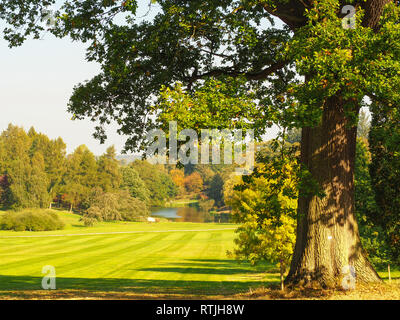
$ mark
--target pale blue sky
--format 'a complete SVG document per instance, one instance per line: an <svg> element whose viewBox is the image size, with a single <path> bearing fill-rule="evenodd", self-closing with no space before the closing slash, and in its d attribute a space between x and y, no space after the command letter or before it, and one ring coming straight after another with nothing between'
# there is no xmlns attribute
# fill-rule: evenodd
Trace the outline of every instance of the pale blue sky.
<svg viewBox="0 0 400 320"><path fill-rule="evenodd" d="M69 153L81 144L85 144L97 155L102 154L108 146L115 145L119 153L122 149L126 138L116 133L116 126L111 126L108 130L108 139L103 146L92 136L94 124L88 120L72 121L71 116L67 111L67 104L72 92L74 85L92 78L99 70L99 66L95 63L89 63L85 61L85 45L80 43L73 43L68 39L56 39L48 33L43 40L29 40L21 47L10 49L6 41L0 39L0 102L1 108L0 131L4 130L10 123L23 127L27 130L33 125L37 131L47 134L51 138L61 137L66 142ZM142 0L144 4L149 2L146 0ZM146 5L141 7L146 10Z"/></svg>
<svg viewBox="0 0 400 320"><path fill-rule="evenodd" d="M101 145L92 137L93 125L90 121L72 121L71 116L66 110L68 101L74 86L80 82L89 79L99 71L98 65L94 63L89 63L84 60L85 49L84 45L77 43L72 43L68 40L55 40L51 35L47 35L44 40L28 41L22 47L9 49L5 41L0 39L0 99L1 107L0 128L1 132L11 123L28 129L33 125L37 131L43 132L53 139L61 136L67 144L69 153L80 144L86 144L94 153L99 154L103 153L107 145L115 144L118 149L122 147L124 139L112 132L116 130L110 130L110 138L105 145Z"/></svg>
<svg viewBox="0 0 400 320"><path fill-rule="evenodd" d="M86 45L81 43L73 42L69 39L57 39L50 34L45 34L42 40L29 40L20 47L10 49L5 41L0 36L0 102L1 108L0 131L4 130L10 123L21 126L27 130L33 125L37 131L45 133L51 138L62 137L66 144L69 153L81 144L85 144L97 155L102 154L108 146L115 145L119 153L122 149L126 139L116 133L117 126L110 126L107 131L109 138L103 146L92 137L94 124L88 120L72 121L71 116L67 111L67 103L73 91L73 87L79 83L90 79L99 72L99 66L95 63L88 63L85 59L85 53ZM141 0L145 4L149 0ZM0 29L3 29L0 21Z"/></svg>

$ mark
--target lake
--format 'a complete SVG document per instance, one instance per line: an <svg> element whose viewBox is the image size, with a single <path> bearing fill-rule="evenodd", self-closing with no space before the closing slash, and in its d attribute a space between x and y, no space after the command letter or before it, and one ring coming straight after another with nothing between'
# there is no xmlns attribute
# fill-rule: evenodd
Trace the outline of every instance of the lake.
<svg viewBox="0 0 400 320"><path fill-rule="evenodd" d="M151 216L156 217L162 217L168 219L169 221L182 222L195 222L200 223L221 222L225 223L230 222L230 214L224 213L214 213L200 208L199 203L191 203L186 206L174 208L168 207L165 208L157 207L151 209Z"/></svg>

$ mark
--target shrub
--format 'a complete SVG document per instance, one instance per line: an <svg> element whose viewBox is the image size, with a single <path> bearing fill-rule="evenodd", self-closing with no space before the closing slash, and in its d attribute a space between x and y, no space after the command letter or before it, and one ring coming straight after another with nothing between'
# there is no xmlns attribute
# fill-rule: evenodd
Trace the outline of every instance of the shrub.
<svg viewBox="0 0 400 320"><path fill-rule="evenodd" d="M85 215L81 217L80 221L82 221L86 227L93 227L94 225L98 220L95 218L91 217L87 215Z"/></svg>
<svg viewBox="0 0 400 320"><path fill-rule="evenodd" d="M80 220L84 223L85 226L92 226L99 221L139 221L148 216L149 212L146 203L136 198L133 198L127 190L120 190L113 193L109 192L97 192L92 195L90 202L90 206Z"/></svg>
<svg viewBox="0 0 400 320"><path fill-rule="evenodd" d="M20 212L6 212L0 219L0 229L3 230L26 231L44 231L59 230L64 228L65 224L61 220L57 214L49 210L43 211L25 210Z"/></svg>

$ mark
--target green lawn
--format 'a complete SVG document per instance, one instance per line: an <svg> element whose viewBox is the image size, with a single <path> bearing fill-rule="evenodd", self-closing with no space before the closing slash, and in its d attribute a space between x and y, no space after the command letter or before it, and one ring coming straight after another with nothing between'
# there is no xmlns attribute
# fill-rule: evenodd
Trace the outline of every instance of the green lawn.
<svg viewBox="0 0 400 320"><path fill-rule="evenodd" d="M228 295L244 292L266 285L278 284L279 278L274 267L263 265L255 268L246 263L240 264L226 256L226 251L233 248L234 231L235 225L229 224L178 223L166 222L156 224L124 222L114 223L101 223L92 228L84 227L76 215L64 212L60 212L67 225L65 230L46 232L22 232L0 231L0 298L21 294L31 294L41 289L42 267L49 264L56 268L57 280L57 291L80 290L87 292L126 292L142 295L168 296L173 295L181 296Z"/></svg>
<svg viewBox="0 0 400 320"><path fill-rule="evenodd" d="M163 222L155 224L126 222L100 223L91 228L84 227L77 215L66 212L58 212L66 223L66 227L63 231L40 232L22 232L0 231L0 299L19 298L135 298L140 299L153 298L231 298L243 293L245 297L253 297L252 292L260 292L260 296L265 296L265 288L279 288L279 276L277 268L273 265L264 264L254 267L246 263L239 264L226 256L226 251L233 249L234 230L236 226L232 224L218 224ZM56 267L57 283L57 290L41 291L42 268L47 265ZM399 283L400 271L392 271L393 284ZM381 272L382 278L387 281L387 272ZM393 292L390 286L388 293Z"/></svg>

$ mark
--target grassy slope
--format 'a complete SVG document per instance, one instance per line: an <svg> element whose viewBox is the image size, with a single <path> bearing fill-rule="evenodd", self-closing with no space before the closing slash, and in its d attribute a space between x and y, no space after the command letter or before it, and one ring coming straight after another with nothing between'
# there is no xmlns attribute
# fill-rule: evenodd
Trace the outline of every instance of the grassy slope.
<svg viewBox="0 0 400 320"><path fill-rule="evenodd" d="M22 232L0 231L0 298L27 298L48 297L99 298L103 297L114 298L201 298L209 297L220 298L238 297L245 298L274 297L275 293L263 288L278 287L279 279L276 268L266 264L255 267L245 263L239 264L226 256L226 251L233 249L234 230L217 230L235 228L232 224L173 223L168 222L155 224L125 222L111 223L101 223L92 228L85 228L76 215L65 212L58 212L67 224L66 230L47 232ZM42 269L46 264L56 267L57 277L57 291L41 291ZM27 238L14 236L47 235L69 235L75 236L61 237L41 237ZM87 235L78 234L113 232L139 232L140 233ZM392 272L393 283L398 286L400 275L399 271ZM292 298L297 296L278 296L277 298ZM380 273L383 278L388 276L384 273ZM389 289L390 294L396 291ZM214 229L209 231L199 230Z"/></svg>
<svg viewBox="0 0 400 320"><path fill-rule="evenodd" d="M110 232L155 231L180 230L195 230L214 229L235 228L235 225L231 224L214 224L192 223L187 222L177 223L172 223L165 222L156 224L152 224L137 222L104 222L96 224L94 227L85 227L82 222L79 221L80 216L68 212L60 211L54 211L58 213L66 224L66 225L64 230L49 231L43 232L22 232L6 231L0 230L0 238L8 236L26 236L51 235L74 234L80 234Z"/></svg>

